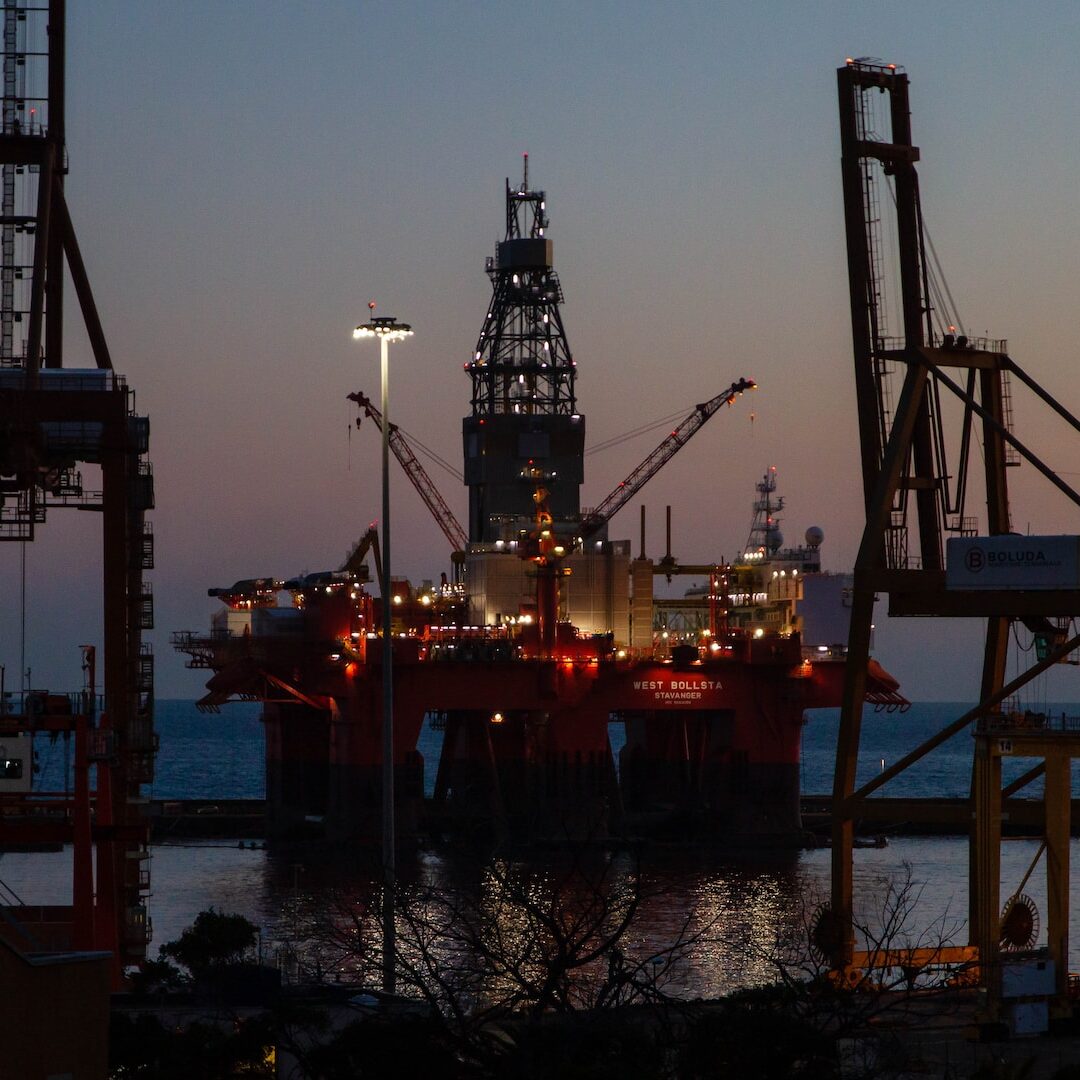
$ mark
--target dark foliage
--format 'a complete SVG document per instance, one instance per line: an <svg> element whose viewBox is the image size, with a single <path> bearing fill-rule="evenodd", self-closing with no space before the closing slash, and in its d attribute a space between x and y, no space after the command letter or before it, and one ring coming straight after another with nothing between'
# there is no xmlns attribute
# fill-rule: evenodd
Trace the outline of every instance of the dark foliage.
<svg viewBox="0 0 1080 1080"><path fill-rule="evenodd" d="M265 1049L264 1033L255 1026L222 1025L194 1022L178 1030L169 1029L156 1017L150 1015L115 1013L112 1018L110 1028L110 1077L119 1080L136 1077L151 1080L190 1080L196 1076L205 1080L226 1080L240 1074L256 1077L273 1075L272 1071L264 1067Z"/></svg>
<svg viewBox="0 0 1080 1080"><path fill-rule="evenodd" d="M211 908L197 916L192 926L185 929L179 938L162 946L160 952L162 956L174 960L188 970L194 978L198 979L216 968L237 963L254 948L259 929L243 916L218 912Z"/></svg>
<svg viewBox="0 0 1080 1080"><path fill-rule="evenodd" d="M789 988L781 985L735 993L717 1004L702 1009L689 1021L679 1052L678 1075L686 1080L709 1080L732 1077L753 1077L762 1080L785 1080L789 1078L826 1079L837 1075L835 1044L819 1027L805 1018L799 1001Z"/></svg>
<svg viewBox="0 0 1080 1080"><path fill-rule="evenodd" d="M665 1075L665 1053L659 1037L661 1030L643 1009L605 1010L561 1014L525 1024L510 1031L506 1048L488 1061L489 1075L500 1080L550 1080L553 1076L565 1080L651 1080Z"/></svg>
<svg viewBox="0 0 1080 1080"><path fill-rule="evenodd" d="M303 1055L304 1076L310 1080L397 1080L404 1077L436 1077L440 1080L455 1080L476 1074L466 1071L447 1042L441 1026L423 1018L404 1017L397 1019L372 1018L354 1022L307 1051Z"/></svg>

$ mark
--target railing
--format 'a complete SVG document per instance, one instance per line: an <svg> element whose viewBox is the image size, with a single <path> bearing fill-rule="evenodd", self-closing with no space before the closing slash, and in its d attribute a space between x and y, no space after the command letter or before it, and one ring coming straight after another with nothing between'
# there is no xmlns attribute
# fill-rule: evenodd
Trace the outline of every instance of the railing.
<svg viewBox="0 0 1080 1080"><path fill-rule="evenodd" d="M91 694L87 691L77 691L64 694L48 692L44 690L23 691L5 691L0 698L0 716L25 717L32 720L45 715L75 715L94 716L100 713L104 706L104 694Z"/></svg>
<svg viewBox="0 0 1080 1080"><path fill-rule="evenodd" d="M126 378L112 370L92 370L75 372L69 369L40 369L37 374L37 390L53 392L95 392L126 391ZM0 390L29 390L26 368L0 368Z"/></svg>
<svg viewBox="0 0 1080 1080"><path fill-rule="evenodd" d="M934 334L926 343L927 347L961 351L974 351L1001 354L1006 354L1008 350L1008 340L988 337L969 337L951 334L941 335ZM876 339L875 354L902 353L906 348L906 339L899 337L880 336Z"/></svg>
<svg viewBox="0 0 1080 1080"><path fill-rule="evenodd" d="M1014 733L1033 732L1068 735L1080 734L1080 716L1072 716L1064 713L1054 714L1030 710L1023 710L978 717L975 723L975 730L980 733L999 732L1010 732Z"/></svg>

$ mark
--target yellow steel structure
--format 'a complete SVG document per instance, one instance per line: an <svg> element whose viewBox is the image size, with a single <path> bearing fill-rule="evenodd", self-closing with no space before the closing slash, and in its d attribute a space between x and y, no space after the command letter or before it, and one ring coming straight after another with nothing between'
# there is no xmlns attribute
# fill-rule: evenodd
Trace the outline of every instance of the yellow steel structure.
<svg viewBox="0 0 1080 1080"><path fill-rule="evenodd" d="M1044 723L1036 730L1010 721L1007 699L1080 646L1071 621L1080 614L1080 591L1075 580L1054 588L1029 589L946 587L945 534L1003 536L1011 533L1007 477L1009 465L1027 462L1077 507L1080 496L1011 432L1010 378L1020 382L1077 433L1080 422L1010 358L1004 340L969 339L945 309L949 290L935 280L927 251L915 165L920 156L911 139L907 76L894 65L850 59L838 72L844 194L855 375L866 520L855 567L850 639L833 790L832 903L822 942L839 972L858 961L852 925L854 826L866 797L955 733L971 727L974 746L971 791L969 944L977 957L979 977L994 1002L1000 989L1002 922L1001 847L1004 801L1039 775L1045 775L1044 823L1048 905L1048 950L1055 963L1058 1008L1066 1004L1069 906L1070 760L1080 752L1080 733ZM985 618L986 628L979 704L864 786L856 789L856 769L874 605L879 594L887 594L890 615ZM1011 630L1020 621L1047 643L1046 656L1006 686L1005 669ZM982 439L984 501L979 518L966 516L968 470L975 435ZM1003 790L1001 762L1008 755L1040 758L1041 762ZM895 208L895 250L890 250L881 219ZM890 328L890 294L901 310L899 325ZM949 415L960 415L955 431L950 431Z"/></svg>

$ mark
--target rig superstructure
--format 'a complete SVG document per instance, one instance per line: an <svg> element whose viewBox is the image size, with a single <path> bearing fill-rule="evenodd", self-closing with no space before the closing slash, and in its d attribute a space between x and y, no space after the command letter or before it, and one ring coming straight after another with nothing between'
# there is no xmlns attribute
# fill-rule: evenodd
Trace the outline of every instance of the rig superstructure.
<svg viewBox="0 0 1080 1080"><path fill-rule="evenodd" d="M585 422L575 394L575 365L563 323L544 193L529 189L527 169L519 187L506 186L506 235L486 264L493 291L477 346L464 368L471 381L471 412L463 421L464 480L469 490L469 528L459 526L395 426L389 443L453 547L459 574L417 587L400 577L382 581L376 527L369 529L341 569L291 580L259 578L214 591L227 605L215 615L212 633L178 632L172 640L194 666L212 671L203 707L213 709L237 697L265 702L268 831L275 836L313 828L335 838L376 836L381 788L379 628L385 604L392 610L397 816L399 835L418 829L426 812L431 828L503 836L601 835L645 821L693 821L700 834L792 842L799 836L799 748L804 709L839 703L843 658L842 637L808 650L796 619L805 579L819 568L817 532L797 553L764 543L733 565L681 566L673 559L632 558L630 541L608 538L610 518L719 410L755 384L742 378L696 408L593 510L581 508ZM679 628L664 625L664 602L654 598L654 577L685 574L709 579L708 594L683 601L697 615ZM425 717L444 733L431 806L425 806L418 739ZM889 676L877 667L866 685L869 700L894 707L906 704ZM610 723L624 724L627 737L618 771L608 735ZM365 394L349 395L377 425L382 417ZM375 553L380 596L369 593L368 551Z"/></svg>

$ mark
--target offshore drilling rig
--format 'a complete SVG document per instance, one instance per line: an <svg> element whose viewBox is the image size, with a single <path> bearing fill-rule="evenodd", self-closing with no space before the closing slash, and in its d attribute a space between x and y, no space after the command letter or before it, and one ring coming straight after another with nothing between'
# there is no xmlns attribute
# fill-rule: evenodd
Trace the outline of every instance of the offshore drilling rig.
<svg viewBox="0 0 1080 1080"><path fill-rule="evenodd" d="M112 983L118 987L125 967L144 958L150 935L145 898L149 889L148 828L139 786L152 780L156 738L153 727L153 656L140 634L153 623L153 597L143 572L153 566L153 536L145 514L153 507L153 477L147 460L149 421L133 412L133 394L113 365L66 200L64 3L53 0L46 6L10 1L3 6L3 91L0 142L0 542L30 544L53 511L74 508L101 515L104 646L100 664L94 647L84 646L85 686L76 693L59 693L27 685L25 662L16 688L0 693L0 738L5 754L0 782L0 851L52 843L72 845L72 901L59 907L26 903L6 891L0 933L18 948L37 952L104 951L111 956ZM59 791L41 791L33 784L34 744L59 738L74 743L74 769ZM95 363L91 370L64 367L64 267L70 276ZM87 489L78 466L89 465L100 473L100 489ZM103 669L103 696L98 693L96 672Z"/></svg>
<svg viewBox="0 0 1080 1080"><path fill-rule="evenodd" d="M806 545L786 549L771 517L736 561L684 567L674 559L631 558L630 542L608 537L609 520L717 411L754 385L742 378L697 407L594 509L581 508L585 428L576 393L576 366L561 316L562 288L554 268L545 194L529 185L527 159L523 180L505 191L505 234L485 266L493 289L477 343L464 367L471 384L471 411L463 420L464 481L468 488L469 526L458 523L396 426L388 442L450 543L456 574L437 585L381 578L377 529L370 528L340 569L288 580L265 575L210 592L226 605L213 616L212 633L178 632L172 640L194 667L210 670L205 709L238 699L264 701L269 834L312 831L335 838L374 838L379 822L381 651L377 641L386 604L392 610L396 818L404 835L424 827L497 837L597 836L661 818L673 832L792 843L799 839L799 748L804 709L840 702L843 634L811 641L796 606L830 578L820 572L820 531L810 530ZM431 807L423 804L423 761L416 745L425 717L444 734ZM679 620L653 596L655 575L704 577L709 587L679 601ZM877 706L903 706L895 681L875 665L864 691ZM627 736L617 775L608 731L611 723L622 725ZM381 596L369 594L368 552L375 553ZM378 426L383 418L365 394L349 395ZM762 506L770 505L776 477L766 476Z"/></svg>
<svg viewBox="0 0 1080 1080"><path fill-rule="evenodd" d="M1019 536L1010 524L1009 473L1023 462L1047 480L1075 508L1080 495L1012 431L1011 379L1021 384L1065 426L1080 432L1080 422L1009 355L1005 340L970 337L956 313L924 226L916 166L921 154L912 141L908 77L895 64L850 59L838 72L843 182L856 388L866 522L855 568L850 642L835 773L831 905L818 913L814 928L817 947L856 984L875 975L867 966L904 966L915 978L922 968L960 964L988 990L988 1019L1012 1024L1013 1030L1071 1012L1068 967L1071 759L1080 756L1080 720L1017 707L1017 695L1054 664L1075 661L1080 600L1080 540L1075 536ZM969 945L868 957L853 933L853 823L872 809L867 796L965 728L973 733L971 802ZM875 594L888 594L890 616L982 618L986 626L979 704L871 780L855 787L866 667ZM1027 872L1002 895L1001 835L1011 800L1038 778L1045 778L1043 839ZM1039 913L1022 889L1043 860L1048 904L1044 953L1030 951L1039 943ZM1005 677L1010 638L1026 635L1026 670L1007 683ZM972 448L981 436L984 505L973 513ZM1035 764L1004 785L1001 762L1008 758L1032 758ZM889 217L895 221L896 249L886 245ZM890 326L894 300L900 317Z"/></svg>

